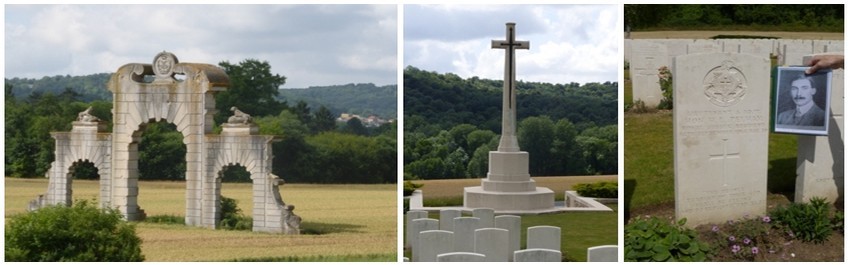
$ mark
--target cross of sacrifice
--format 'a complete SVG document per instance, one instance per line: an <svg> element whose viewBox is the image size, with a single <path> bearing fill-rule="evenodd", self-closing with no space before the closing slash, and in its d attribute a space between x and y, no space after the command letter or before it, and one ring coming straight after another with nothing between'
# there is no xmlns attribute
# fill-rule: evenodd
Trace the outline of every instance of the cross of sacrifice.
<svg viewBox="0 0 850 265"><path fill-rule="evenodd" d="M709 154L709 160L722 160L722 167L723 183L723 187L728 186L728 174L726 164L726 159L736 159L740 158L740 152L730 152L728 146L728 139L723 139L723 152L718 154Z"/></svg>
<svg viewBox="0 0 850 265"><path fill-rule="evenodd" d="M496 49L505 49L505 66L503 86L503 104L502 127L502 133L498 150L501 151L519 151L519 147L516 138L516 103L515 99L516 95L515 90L515 49L530 49L530 41L519 41L515 40L515 23L509 21L506 25L506 40L491 40L491 48Z"/></svg>

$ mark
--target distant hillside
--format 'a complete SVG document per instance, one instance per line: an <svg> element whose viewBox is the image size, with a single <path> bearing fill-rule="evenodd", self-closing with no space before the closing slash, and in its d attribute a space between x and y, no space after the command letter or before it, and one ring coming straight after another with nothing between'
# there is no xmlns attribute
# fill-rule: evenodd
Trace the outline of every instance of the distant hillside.
<svg viewBox="0 0 850 265"><path fill-rule="evenodd" d="M375 115L388 119L397 117L397 85L376 86L370 83L368 84L352 84L318 87L311 87L304 89L283 89L279 90L279 99L284 100L291 106L300 100L307 102L311 109L315 109L322 105L330 109L333 113L338 114L343 112L357 114L362 116Z"/></svg>
<svg viewBox="0 0 850 265"><path fill-rule="evenodd" d="M112 93L107 89L107 83L112 73L100 73L82 76L59 75L51 77L47 76L39 79L23 78L17 78L5 79L5 85L12 85L12 94L17 98L25 98L34 93L52 93L57 95L62 93L68 88L80 95L80 99L86 102L97 100L112 100Z"/></svg>

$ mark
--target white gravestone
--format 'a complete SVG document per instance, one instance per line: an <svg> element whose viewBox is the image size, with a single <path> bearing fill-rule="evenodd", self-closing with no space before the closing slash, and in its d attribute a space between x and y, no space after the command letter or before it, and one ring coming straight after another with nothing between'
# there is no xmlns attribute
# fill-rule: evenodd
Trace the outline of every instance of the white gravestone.
<svg viewBox="0 0 850 265"><path fill-rule="evenodd" d="M806 55L812 54L814 51L814 45L812 40L785 40L780 42L780 46L782 50L780 60L780 64L786 66L794 65L798 65L802 62L800 60Z"/></svg>
<svg viewBox="0 0 850 265"><path fill-rule="evenodd" d="M554 208L554 192L547 188L537 187L535 181L531 178L528 170L529 160L528 153L520 150L516 134L516 96L515 55L516 49L529 49L530 45L528 41L515 41L514 23L506 23L506 40L495 40L491 42L491 48L505 49L505 69L503 87L502 114L502 128L498 150L489 152L489 170L486 178L481 181L482 186L464 187L464 208L491 208L497 211L530 211Z"/></svg>
<svg viewBox="0 0 850 265"><path fill-rule="evenodd" d="M839 40L833 40L829 42L829 43L825 45L825 49L824 52L829 53L843 53L844 49L844 42Z"/></svg>
<svg viewBox="0 0 850 265"><path fill-rule="evenodd" d="M453 232L440 230L433 230L429 231L420 232L419 239L418 250L414 250L414 252L418 252L416 256L419 262L436 262L439 254L454 252L454 243Z"/></svg>
<svg viewBox="0 0 850 265"><path fill-rule="evenodd" d="M587 262L618 262L618 246L614 245L605 245L603 246L599 246L591 247L587 249Z"/></svg>
<svg viewBox="0 0 850 265"><path fill-rule="evenodd" d="M694 54L677 57L674 64L674 160L676 219L687 218L687 225L692 227L706 223L719 223L749 215L763 215L766 207L768 133L769 127L770 63L769 59L748 54L714 53L710 54Z"/></svg>
<svg viewBox="0 0 850 265"><path fill-rule="evenodd" d="M460 252L474 252L474 231L479 228L479 219L474 217L459 217L454 219L454 225L455 251Z"/></svg>
<svg viewBox="0 0 850 265"><path fill-rule="evenodd" d="M422 248L418 245L422 243L419 238L422 232L426 231L437 230L439 229L439 221L435 219L424 218L413 220L410 229L412 232L411 245L412 243L412 261L420 261L417 251Z"/></svg>
<svg viewBox="0 0 850 265"><path fill-rule="evenodd" d="M706 53L712 53L721 52L723 48L722 48L721 44L714 40L703 40L699 39L694 41L693 43L687 45L687 54Z"/></svg>
<svg viewBox="0 0 850 265"><path fill-rule="evenodd" d="M429 214L425 211L408 211L405 216L406 220L406 234L405 247L411 247L411 243L410 239L413 237L411 229L412 221L416 219L427 218Z"/></svg>
<svg viewBox="0 0 850 265"><path fill-rule="evenodd" d="M475 208L477 209L473 209L473 217L479 218L480 220L479 227L482 228L493 228L495 227L494 222L494 210L489 208Z"/></svg>
<svg viewBox="0 0 850 265"><path fill-rule="evenodd" d="M509 250L508 241L508 231L504 229L494 228L483 228L475 230L475 240L474 252L485 255L485 261L490 262L507 262L511 253Z"/></svg>
<svg viewBox="0 0 850 265"><path fill-rule="evenodd" d="M659 104L662 98L662 93L659 82L658 75L659 68L667 65L667 47L663 44L649 41L635 40L632 44L632 56L630 59L630 71L634 101L640 100L644 102L647 107L654 108Z"/></svg>
<svg viewBox="0 0 850 265"><path fill-rule="evenodd" d="M560 251L561 247L561 228L552 226L536 226L527 228L527 235L526 248L529 249L535 248L556 250Z"/></svg>
<svg viewBox="0 0 850 265"><path fill-rule="evenodd" d="M436 257L438 262L485 262L485 256L481 254L469 252L452 252L450 253L440 254Z"/></svg>
<svg viewBox="0 0 850 265"><path fill-rule="evenodd" d="M835 69L833 72L830 108L829 131L827 136L798 136L797 174L795 192L795 202L807 202L814 197L825 198L828 203L833 203L843 197L844 189L844 152L843 131L844 75L844 69ZM808 61L810 57L806 56L803 61Z"/></svg>
<svg viewBox="0 0 850 265"><path fill-rule="evenodd" d="M454 218L461 217L461 211L454 209L444 209L440 211L440 230L450 231L454 231L453 225L454 223Z"/></svg>
<svg viewBox="0 0 850 265"><path fill-rule="evenodd" d="M521 217L513 215L501 215L495 217L495 228L498 228L508 230L508 238L509 254L520 249L521 233ZM512 261L513 257L511 254L509 257Z"/></svg>
<svg viewBox="0 0 850 265"><path fill-rule="evenodd" d="M756 39L754 40L743 40L740 44L739 48L738 53L746 53L755 55L761 57L770 58L771 54L773 51L773 40L767 39Z"/></svg>
<svg viewBox="0 0 850 265"><path fill-rule="evenodd" d="M560 251L548 249L526 249L524 250L520 250L513 252L513 260L516 262L562 262L562 254Z"/></svg>

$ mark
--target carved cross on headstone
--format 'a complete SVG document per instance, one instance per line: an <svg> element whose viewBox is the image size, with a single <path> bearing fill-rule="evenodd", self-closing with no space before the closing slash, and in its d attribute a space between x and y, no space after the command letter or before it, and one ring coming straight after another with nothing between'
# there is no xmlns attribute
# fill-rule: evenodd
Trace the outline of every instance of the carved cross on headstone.
<svg viewBox="0 0 850 265"><path fill-rule="evenodd" d="M530 45L529 41L519 41L515 40L515 31L514 29L515 23L510 22L506 24L506 40L492 40L491 44L491 48L496 49L505 49L505 66L503 86L503 101L502 132L498 151L519 151L519 147L516 138L516 122L515 63L515 49L529 49Z"/></svg>
<svg viewBox="0 0 850 265"><path fill-rule="evenodd" d="M735 159L740 158L740 151L729 151L728 139L723 139L723 152L715 154L709 154L709 160L721 160L722 166L722 172L721 172L723 179L723 187L728 186L728 175L726 163L728 159Z"/></svg>

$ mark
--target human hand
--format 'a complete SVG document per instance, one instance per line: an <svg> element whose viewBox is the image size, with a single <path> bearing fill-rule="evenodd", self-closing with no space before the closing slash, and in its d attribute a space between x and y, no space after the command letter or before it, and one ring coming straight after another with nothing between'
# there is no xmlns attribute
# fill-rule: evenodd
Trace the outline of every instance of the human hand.
<svg viewBox="0 0 850 265"><path fill-rule="evenodd" d="M836 69L839 68L843 68L844 64L844 56L835 54L824 54L820 55L814 55L810 60L804 64L811 67L804 72L807 74L812 74L816 72L821 69L828 68Z"/></svg>

